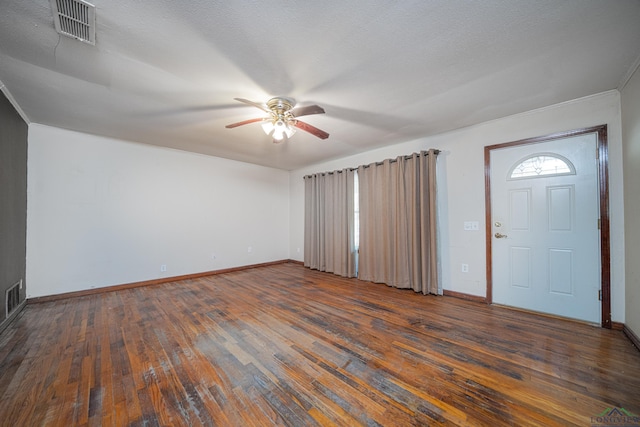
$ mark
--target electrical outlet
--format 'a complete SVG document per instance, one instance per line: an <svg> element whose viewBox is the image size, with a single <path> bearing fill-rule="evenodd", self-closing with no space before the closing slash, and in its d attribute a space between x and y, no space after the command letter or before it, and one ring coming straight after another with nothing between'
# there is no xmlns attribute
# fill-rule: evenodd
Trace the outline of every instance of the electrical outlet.
<svg viewBox="0 0 640 427"><path fill-rule="evenodd" d="M252 253L252 248L250 245L248 248L248 253Z"/></svg>
<svg viewBox="0 0 640 427"><path fill-rule="evenodd" d="M162 272L166 272L167 270L167 266L164 264L163 263L160 267L160 271Z"/></svg>
<svg viewBox="0 0 640 427"><path fill-rule="evenodd" d="M297 251L295 252L300 253L300 248L297 248Z"/></svg>
<svg viewBox="0 0 640 427"><path fill-rule="evenodd" d="M211 254L211 259L214 260L216 259L216 254L214 253Z"/></svg>
<svg viewBox="0 0 640 427"><path fill-rule="evenodd" d="M461 264L461 271L464 273L468 273L469 271L469 266L470 265L462 263L464 264Z"/></svg>

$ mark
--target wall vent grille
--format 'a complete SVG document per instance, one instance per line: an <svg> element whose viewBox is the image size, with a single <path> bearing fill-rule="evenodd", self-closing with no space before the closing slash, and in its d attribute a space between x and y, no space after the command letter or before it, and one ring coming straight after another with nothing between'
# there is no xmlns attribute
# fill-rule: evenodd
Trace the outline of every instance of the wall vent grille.
<svg viewBox="0 0 640 427"><path fill-rule="evenodd" d="M53 10L55 28L57 32L64 35L90 44L95 46L95 6L82 0L50 0Z"/></svg>
<svg viewBox="0 0 640 427"><path fill-rule="evenodd" d="M6 302L6 314L5 319L9 317L13 312L20 304L20 290L22 286L22 280L18 282L10 288L6 290L5 300Z"/></svg>

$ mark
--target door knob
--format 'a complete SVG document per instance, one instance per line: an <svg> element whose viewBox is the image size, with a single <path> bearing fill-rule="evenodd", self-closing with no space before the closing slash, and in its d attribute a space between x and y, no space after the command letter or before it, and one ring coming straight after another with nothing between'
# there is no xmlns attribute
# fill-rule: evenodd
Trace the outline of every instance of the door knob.
<svg viewBox="0 0 640 427"><path fill-rule="evenodd" d="M498 232L499 233L495 233L494 237L499 239L501 238L505 238L508 236L504 234L502 234Z"/></svg>

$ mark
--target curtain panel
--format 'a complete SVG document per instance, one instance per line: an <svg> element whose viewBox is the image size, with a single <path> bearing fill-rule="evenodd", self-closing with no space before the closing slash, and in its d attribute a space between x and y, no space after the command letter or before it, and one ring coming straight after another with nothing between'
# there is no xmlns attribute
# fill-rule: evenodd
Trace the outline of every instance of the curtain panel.
<svg viewBox="0 0 640 427"><path fill-rule="evenodd" d="M399 288L409 288L424 294L438 294L436 230L436 157L437 151L432 149L426 152L415 153L411 156L401 156L393 160L388 159L381 163L358 167L359 191L360 229L358 269L358 278Z"/></svg>
<svg viewBox="0 0 640 427"><path fill-rule="evenodd" d="M354 172L351 168L339 171L305 176L305 220L304 243L304 265L313 269L329 272L346 277L356 277L356 253L354 239Z"/></svg>

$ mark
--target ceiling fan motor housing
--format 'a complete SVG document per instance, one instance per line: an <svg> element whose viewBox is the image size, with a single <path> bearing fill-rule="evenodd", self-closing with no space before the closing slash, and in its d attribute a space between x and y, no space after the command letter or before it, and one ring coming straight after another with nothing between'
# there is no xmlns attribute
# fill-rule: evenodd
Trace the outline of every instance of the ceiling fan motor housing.
<svg viewBox="0 0 640 427"><path fill-rule="evenodd" d="M281 97L275 97L267 101L267 106L271 112L273 120L271 121L276 128L283 128L288 125L293 126L294 117L290 111L296 104L295 100L291 98Z"/></svg>
<svg viewBox="0 0 640 427"><path fill-rule="evenodd" d="M290 98L282 97L275 97L267 101L267 106L271 111L284 113L289 111L294 107L296 103L294 99Z"/></svg>

